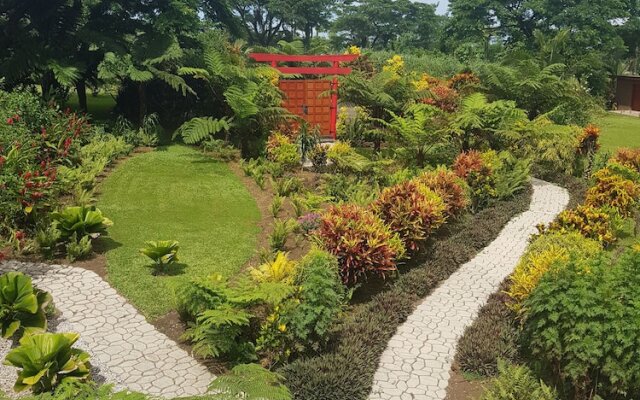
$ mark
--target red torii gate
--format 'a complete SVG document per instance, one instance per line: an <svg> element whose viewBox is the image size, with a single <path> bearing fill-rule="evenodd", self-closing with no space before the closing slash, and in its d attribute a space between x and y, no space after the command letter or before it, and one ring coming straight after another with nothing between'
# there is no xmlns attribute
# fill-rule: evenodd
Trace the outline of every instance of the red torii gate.
<svg viewBox="0 0 640 400"><path fill-rule="evenodd" d="M293 55L262 53L252 53L248 55L257 62L268 62L274 68L285 74L314 75L333 75L333 79L329 81L325 79L295 80L281 80L279 86L286 96L283 106L292 113L301 117L311 124L317 125L323 135L336 139L336 132L338 91L338 82L337 75L345 75L351 73L351 68L339 66L341 62L350 62L357 59L358 55L345 54L337 55ZM316 66L302 67L278 66L282 62L294 62L331 63L332 67L320 67ZM319 95L328 90L332 91L330 99Z"/></svg>

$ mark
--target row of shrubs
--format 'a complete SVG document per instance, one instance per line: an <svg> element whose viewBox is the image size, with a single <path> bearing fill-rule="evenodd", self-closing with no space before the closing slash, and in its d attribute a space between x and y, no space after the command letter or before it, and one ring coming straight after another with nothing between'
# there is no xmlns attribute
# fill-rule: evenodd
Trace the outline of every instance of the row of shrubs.
<svg viewBox="0 0 640 400"><path fill-rule="evenodd" d="M621 149L599 170L594 173L583 204L563 212L534 239L500 294L495 294L460 340L456 360L463 371L489 376L498 374L493 389L486 391L484 399L518 398L523 388L522 380L513 378L516 373L526 381L525 387L537 386L535 399L562 398L584 399L601 398L613 399L634 398L640 396L640 372L635 355L639 353L640 331L637 323L640 312L640 293L637 289L640 269L638 247L616 242L635 229L633 220L640 200L640 150ZM511 364L500 364L499 359Z"/></svg>
<svg viewBox="0 0 640 400"><path fill-rule="evenodd" d="M398 327L414 309L416 302L430 293L436 286L490 243L510 219L528 208L531 194L530 190L524 190L511 199L495 203L475 214L465 214L448 225L446 232L441 232L437 240L427 242L422 248L421 254L429 255L394 281L389 289L374 295L370 300L353 306L332 330L327 345L323 351L317 354L309 354L286 365L279 371L286 377L285 383L290 389L296 399L317 400L367 399L369 394L380 356Z"/></svg>

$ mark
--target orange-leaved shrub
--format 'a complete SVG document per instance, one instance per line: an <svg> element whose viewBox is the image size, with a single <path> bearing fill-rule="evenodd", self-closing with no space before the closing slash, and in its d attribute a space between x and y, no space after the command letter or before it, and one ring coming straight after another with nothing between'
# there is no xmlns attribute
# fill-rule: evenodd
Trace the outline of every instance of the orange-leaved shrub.
<svg viewBox="0 0 640 400"><path fill-rule="evenodd" d="M640 148L630 149L632 148L619 148L614 156L614 160L626 166L631 167L640 172Z"/></svg>
<svg viewBox="0 0 640 400"><path fill-rule="evenodd" d="M437 193L444 200L446 208L446 215L451 216L459 215L469 205L470 201L468 193L468 188L465 182L452 171L442 167L426 172L416 178L418 181Z"/></svg>
<svg viewBox="0 0 640 400"><path fill-rule="evenodd" d="M616 239L612 228L610 215L602 209L586 205L580 205L574 209L562 211L556 219L546 227L540 225L538 228L541 233L552 232L564 232L577 231L587 238L595 239L605 245L613 243Z"/></svg>
<svg viewBox="0 0 640 400"><path fill-rule="evenodd" d="M453 169L460 178L464 179L470 189L471 203L472 210L475 211L487 205L491 198L495 198L497 194L495 189L496 183L493 168L486 158L484 154L474 150L472 150L458 155L454 162Z"/></svg>
<svg viewBox="0 0 640 400"><path fill-rule="evenodd" d="M383 277L396 270L396 262L404 256L405 249L399 237L376 215L371 211L361 206L353 204L343 204L329 208L323 215L318 228L315 233L315 237L319 244L326 250L337 257L340 265L340 274L344 284L351 284L355 283L371 274Z"/></svg>
<svg viewBox="0 0 640 400"><path fill-rule="evenodd" d="M589 206L598 207L611 207L617 210L623 216L630 216L640 197L640 186L631 180L625 178L615 173L610 168L603 168L594 174L595 184L587 190L585 204Z"/></svg>
<svg viewBox="0 0 640 400"><path fill-rule="evenodd" d="M409 180L385 189L376 201L371 204L371 209L390 227L392 231L398 234L407 250L415 251L419 249L420 245L432 232L443 224L446 218L445 214L446 206L442 198L435 192L416 180Z"/></svg>

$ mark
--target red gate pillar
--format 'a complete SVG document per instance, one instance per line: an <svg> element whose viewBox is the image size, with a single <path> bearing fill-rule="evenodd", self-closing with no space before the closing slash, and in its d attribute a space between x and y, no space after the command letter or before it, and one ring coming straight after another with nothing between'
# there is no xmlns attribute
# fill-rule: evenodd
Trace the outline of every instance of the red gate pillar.
<svg viewBox="0 0 640 400"><path fill-rule="evenodd" d="M337 137L337 125L338 103L338 90L339 82L337 76L334 75L332 83L331 104L331 120L330 133L335 141ZM335 68L339 67L339 63L337 61L333 61L333 67Z"/></svg>

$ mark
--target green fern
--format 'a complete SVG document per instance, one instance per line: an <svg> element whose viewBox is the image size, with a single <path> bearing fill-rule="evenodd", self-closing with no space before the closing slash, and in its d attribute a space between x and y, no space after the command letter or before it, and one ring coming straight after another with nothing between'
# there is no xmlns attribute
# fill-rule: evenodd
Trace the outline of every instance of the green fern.
<svg viewBox="0 0 640 400"><path fill-rule="evenodd" d="M233 125L231 120L225 117L218 119L210 117L202 117L198 118L194 118L181 125L173 136L181 135L186 144L197 144L207 139L220 132L227 132Z"/></svg>
<svg viewBox="0 0 640 400"><path fill-rule="evenodd" d="M218 357L224 354L230 354L239 353L244 344L237 340L243 332L245 328L249 326L250 319L253 315L241 309L228 304L224 304L217 308L202 312L186 331L182 337L194 343L193 350L194 354L203 357Z"/></svg>
<svg viewBox="0 0 640 400"><path fill-rule="evenodd" d="M498 364L499 376L491 382L490 386L482 395L481 400L557 400L556 392L550 387L539 381L527 367L507 364L499 359Z"/></svg>
<svg viewBox="0 0 640 400"><path fill-rule="evenodd" d="M293 398L287 387L282 384L283 377L256 364L241 364L234 367L230 373L219 377L211 383L209 390L214 393L211 399L224 400L234 400L238 399L253 400L290 400Z"/></svg>

